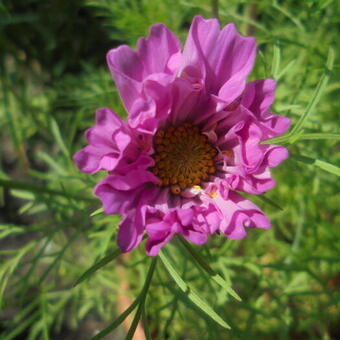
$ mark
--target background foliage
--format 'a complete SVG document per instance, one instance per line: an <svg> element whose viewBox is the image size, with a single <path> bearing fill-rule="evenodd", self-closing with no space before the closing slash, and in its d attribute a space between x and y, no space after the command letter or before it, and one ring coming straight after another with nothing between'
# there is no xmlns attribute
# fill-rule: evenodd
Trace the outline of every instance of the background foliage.
<svg viewBox="0 0 340 340"><path fill-rule="evenodd" d="M340 89L339 62L335 52L339 50L340 4L334 0L276 1L221 0L208 2L201 0L48 0L0 0L0 239L0 339L90 339L101 329L113 330L123 318L113 323L120 313L119 303L122 293L134 300L135 318L129 331L120 326L112 334L112 338L132 338L137 321L141 318L148 338L159 339L340 339L340 267L339 168L339 133ZM105 55L108 49L123 43L135 46L137 38L146 34L151 23L163 22L183 39L194 14L210 17L218 12L221 23L235 22L241 33L254 35L258 43L258 57L252 78L274 77L279 83L274 111L293 118L293 126L287 135L275 141L289 147L291 158L274 171L278 186L256 202L271 218L274 227L269 231L252 230L245 240L233 241L215 235L205 247L189 247L178 238L168 245L157 262L147 257L142 246L127 256L119 258L115 238L119 217L102 215L100 203L92 194L92 188L103 174L89 176L78 171L70 158L84 144L83 131L93 125L95 108L109 106L121 115L125 114L105 63ZM103 258L105 259L82 277L82 282L72 287L85 271ZM122 284L128 284L128 291L122 291Z"/></svg>

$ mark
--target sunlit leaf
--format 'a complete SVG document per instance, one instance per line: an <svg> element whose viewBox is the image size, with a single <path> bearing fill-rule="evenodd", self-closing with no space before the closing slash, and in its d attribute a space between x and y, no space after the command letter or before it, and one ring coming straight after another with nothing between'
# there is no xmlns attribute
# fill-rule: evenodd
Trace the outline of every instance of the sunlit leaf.
<svg viewBox="0 0 340 340"><path fill-rule="evenodd" d="M180 289L187 297L190 301L198 307L201 311L207 315L214 321L221 326L225 328L230 329L230 327L213 309L209 304L205 301L188 285L185 282L180 276L171 264L169 259L165 256L163 252L159 252L159 256L168 272Z"/></svg>
<svg viewBox="0 0 340 340"><path fill-rule="evenodd" d="M100 269L107 264L112 261L120 255L121 255L121 253L120 249L116 249L116 250L107 255L103 258L97 262L84 272L77 280L74 284L74 288L76 286L88 278L90 278L96 271Z"/></svg>

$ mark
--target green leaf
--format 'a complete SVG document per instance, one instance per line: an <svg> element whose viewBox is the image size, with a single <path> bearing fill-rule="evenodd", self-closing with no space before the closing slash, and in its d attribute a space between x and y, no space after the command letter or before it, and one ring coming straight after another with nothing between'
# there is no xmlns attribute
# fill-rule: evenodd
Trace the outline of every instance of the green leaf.
<svg viewBox="0 0 340 340"><path fill-rule="evenodd" d="M137 306L139 302L140 298L141 297L137 297L134 301L118 318L107 327L100 332L98 334L91 338L91 340L98 340L102 338L108 334L113 330L119 326L126 318Z"/></svg>
<svg viewBox="0 0 340 340"><path fill-rule="evenodd" d="M21 334L24 330L32 325L40 316L40 310L33 312L28 318L23 321L18 325L17 326L12 328L8 333L5 333L1 335L1 340L11 340L17 338L17 336Z"/></svg>
<svg viewBox="0 0 340 340"><path fill-rule="evenodd" d="M47 277L51 270L62 260L64 255L66 251L70 246L76 239L81 231L80 227L79 229L78 229L74 232L63 247L58 253L58 254L54 259L52 262L46 269L40 277L37 283L35 284L38 286L40 286Z"/></svg>
<svg viewBox="0 0 340 340"><path fill-rule="evenodd" d="M279 5L280 4L276 1L278 0L274 0L272 4L273 7L279 11L285 16L291 20L302 32L305 30L303 25L301 23L297 16L296 16L291 13L283 6Z"/></svg>
<svg viewBox="0 0 340 340"><path fill-rule="evenodd" d="M198 307L201 311L207 315L214 321L221 326L227 329L230 329L230 326L214 311L212 307L197 294L190 286L186 284L171 264L167 257L163 252L160 252L159 255L160 258L168 272L180 289L193 304Z"/></svg>
<svg viewBox="0 0 340 340"><path fill-rule="evenodd" d="M294 139L291 139L291 136L289 135L282 136L274 138L261 142L261 144L284 144L289 142L292 144L298 141L303 140L331 140L336 141L340 140L340 134L336 133L299 133L294 136Z"/></svg>
<svg viewBox="0 0 340 340"><path fill-rule="evenodd" d="M211 279L215 281L227 294L229 294L239 301L243 301L242 300L237 293L233 290L231 286L226 280L222 278L222 276L215 272L199 253L186 241L181 237L179 237L179 239L181 243L185 248L188 252L200 266L204 271L210 275Z"/></svg>
<svg viewBox="0 0 340 340"><path fill-rule="evenodd" d="M145 308L145 304L144 304L142 312L142 322L144 330L146 340L152 340L151 334L149 328L147 320Z"/></svg>
<svg viewBox="0 0 340 340"><path fill-rule="evenodd" d="M280 48L278 43L275 43L273 49L273 57L271 71L271 76L275 79L277 79L277 74L278 76L280 66L281 54Z"/></svg>
<svg viewBox="0 0 340 340"><path fill-rule="evenodd" d="M63 139L58 125L56 121L52 118L50 118L51 120L51 130L56 142L66 157L66 158L70 158L70 154L69 151L66 146Z"/></svg>
<svg viewBox="0 0 340 340"><path fill-rule="evenodd" d="M281 71L276 74L276 78L274 78L278 81L281 78L293 67L296 62L296 59L294 59L290 61Z"/></svg>
<svg viewBox="0 0 340 340"><path fill-rule="evenodd" d="M275 202L267 197L263 195L258 195L257 197L265 203L269 204L270 205L279 210L283 211L283 208Z"/></svg>
<svg viewBox="0 0 340 340"><path fill-rule="evenodd" d="M104 208L100 208L96 210L90 214L90 217L93 217L97 215L102 214L104 210L102 209Z"/></svg>
<svg viewBox="0 0 340 340"><path fill-rule="evenodd" d="M340 134L334 133L305 133L307 134L302 134L299 136L299 140L322 140L327 139L333 140L335 141L340 140Z"/></svg>
<svg viewBox="0 0 340 340"><path fill-rule="evenodd" d="M116 250L112 252L97 262L84 272L77 280L74 284L73 286L75 287L76 286L88 278L92 275L98 270L107 264L112 261L120 255L121 253L120 249L116 249Z"/></svg>
<svg viewBox="0 0 340 340"><path fill-rule="evenodd" d="M294 154L290 156L292 157L290 158L296 159L296 160L309 165L313 165L318 167L326 171L335 175L340 176L340 168L334 165L318 159L316 159L301 155Z"/></svg>
<svg viewBox="0 0 340 340"><path fill-rule="evenodd" d="M321 96L327 85L334 63L334 50L330 47L329 50L326 65L326 69L320 79L313 95L304 112L298 121L293 128L289 135L290 139L294 139L294 136L300 132L309 116L313 111L316 106L320 100Z"/></svg>
<svg viewBox="0 0 340 340"><path fill-rule="evenodd" d="M62 196L71 199L79 200L84 201L94 201L95 199L87 197L84 197L84 195L79 195L62 191L51 189L41 186L30 183L15 181L8 179L0 178L0 186L11 189L17 189L26 190L34 193L41 194L48 194L53 196L57 195L58 196Z"/></svg>
<svg viewBox="0 0 340 340"><path fill-rule="evenodd" d="M151 281L155 268L157 261L157 257L153 258L153 259L143 287L142 291L140 295L140 303L137 310L128 332L126 336L125 340L132 340L136 330L139 321L142 315L142 312L144 308L147 294Z"/></svg>
<svg viewBox="0 0 340 340"><path fill-rule="evenodd" d="M108 334L113 330L118 327L135 308L139 303L139 306L130 328L126 337L126 339L132 339L139 320L141 316L142 308L143 310L146 297L152 278L154 271L156 266L157 258L153 258L153 260L151 264L145 281L142 290L140 294L134 301L116 320L103 330L93 337L92 336L91 340L98 340L102 338Z"/></svg>

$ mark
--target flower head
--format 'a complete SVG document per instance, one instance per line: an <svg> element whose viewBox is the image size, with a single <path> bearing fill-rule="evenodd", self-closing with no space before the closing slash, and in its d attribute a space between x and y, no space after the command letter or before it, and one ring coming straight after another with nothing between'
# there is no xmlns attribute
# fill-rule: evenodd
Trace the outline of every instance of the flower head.
<svg viewBox="0 0 340 340"><path fill-rule="evenodd" d="M123 252L130 251L140 243L145 232L148 236L146 252L153 257L177 232L189 241L198 244L205 244L210 234L220 233L232 239L245 237L247 228L269 228L270 221L257 206L236 192L261 194L276 185L270 174L270 168L275 167L289 155L285 147L274 145L262 145L261 142L284 133L291 123L288 118L272 114L269 108L274 99L275 81L268 79L245 82L253 66L256 53L255 39L238 35L234 24L228 24L221 30L216 19L204 19L198 15L193 20L186 42L182 51L178 38L162 24L152 26L148 37L139 39L136 51L124 45L108 52L107 59L110 70L128 114L127 122L122 120L107 107L96 111L96 124L85 133L89 144L74 156L77 166L87 174L103 170L109 173L95 188L95 193L102 201L105 213L123 215L118 234L118 243Z"/></svg>

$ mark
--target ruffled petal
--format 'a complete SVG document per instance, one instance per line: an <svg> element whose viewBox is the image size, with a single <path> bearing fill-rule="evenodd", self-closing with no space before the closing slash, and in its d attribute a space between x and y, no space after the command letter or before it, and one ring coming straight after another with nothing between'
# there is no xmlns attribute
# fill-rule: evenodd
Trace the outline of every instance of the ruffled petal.
<svg viewBox="0 0 340 340"><path fill-rule="evenodd" d="M209 93L217 95L224 100L225 105L232 103L242 92L245 86L246 79L253 66L256 52L255 39L247 37L243 37L238 34L233 24L226 25L221 31L217 19L211 19L205 20L200 16L196 16L193 21L184 47L182 72L188 75L192 78L200 79L204 79L206 89Z"/></svg>
<svg viewBox="0 0 340 340"><path fill-rule="evenodd" d="M139 221L139 224L136 217L139 212L131 211L129 215L126 216L120 224L117 236L117 242L122 252L126 252L130 251L136 247L142 241L144 229L143 225Z"/></svg>
<svg viewBox="0 0 340 340"><path fill-rule="evenodd" d="M88 141L89 145L82 149L73 156L73 159L80 170L86 173L94 173L101 170L112 171L117 165L123 156L132 140L130 133L125 124L113 111L107 108L103 108L96 111L96 124L91 128L87 130L85 134Z"/></svg>
<svg viewBox="0 0 340 340"><path fill-rule="evenodd" d="M179 67L180 58L176 57L180 52L180 43L174 34L161 24L152 25L148 38L141 38L138 42L136 51L132 50L128 46L124 45L109 51L107 55L107 62L112 75L124 104L129 113L131 108L136 100L141 96L143 81L151 75L155 73L162 73L171 74L175 77L177 68Z"/></svg>
<svg viewBox="0 0 340 340"><path fill-rule="evenodd" d="M162 24L156 24L152 26L148 37L139 39L137 46L137 50L140 58L143 62L144 68L144 74L146 75L154 73L173 73L169 68L169 62L171 57L171 69L176 69L176 65L173 65L176 61L176 57L180 53L181 45L179 40L167 27ZM177 68L180 66L177 63ZM177 62L181 62L178 59Z"/></svg>
<svg viewBox="0 0 340 340"><path fill-rule="evenodd" d="M230 192L228 200L223 199L219 195L213 200L216 206L224 218L221 223L220 230L223 233L229 238L234 239L242 238L246 236L246 232L245 228L254 227L265 229L270 228L270 222L266 215L253 203L234 192Z"/></svg>
<svg viewBox="0 0 340 340"><path fill-rule="evenodd" d="M105 214L124 214L128 209L133 208L134 203L139 195L140 195L143 189L142 187L132 191L120 191L113 188L111 184L111 180L114 179L115 175L109 175L100 182L97 185L94 190L94 194L99 197L102 202Z"/></svg>
<svg viewBox="0 0 340 340"><path fill-rule="evenodd" d="M138 170L133 170L124 175L118 175L110 176L109 182L113 189L122 191L126 191L133 190L142 185L146 183L153 183L155 184L159 182L159 179L152 173L150 171L137 169Z"/></svg>
<svg viewBox="0 0 340 340"><path fill-rule="evenodd" d="M270 112L270 107L274 100L276 84L275 80L271 79L263 79L261 80L256 80L247 84L242 99L241 104L249 110L255 117L258 122L263 128L264 139L272 138L282 134L288 130L291 122L289 118L279 115L275 115Z"/></svg>

